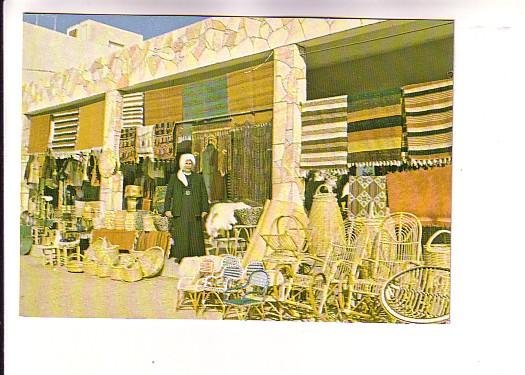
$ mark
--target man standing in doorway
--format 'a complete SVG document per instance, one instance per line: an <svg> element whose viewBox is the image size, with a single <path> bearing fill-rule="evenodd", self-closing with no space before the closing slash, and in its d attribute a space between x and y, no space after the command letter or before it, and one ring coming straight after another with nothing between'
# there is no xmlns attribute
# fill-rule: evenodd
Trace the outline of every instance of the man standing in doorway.
<svg viewBox="0 0 525 375"><path fill-rule="evenodd" d="M170 256L176 258L179 262L183 257L205 255L203 227L203 221L209 210L209 204L207 190L202 176L192 171L195 165L195 157L191 154L182 154L178 163L180 168L177 174L171 176L168 185L165 198L165 214L171 221L171 234L174 241L174 246Z"/></svg>

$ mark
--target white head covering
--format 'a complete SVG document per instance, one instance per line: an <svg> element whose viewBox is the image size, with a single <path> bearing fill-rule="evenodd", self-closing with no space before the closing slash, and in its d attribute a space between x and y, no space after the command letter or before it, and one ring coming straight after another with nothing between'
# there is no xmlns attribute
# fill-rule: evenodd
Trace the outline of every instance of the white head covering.
<svg viewBox="0 0 525 375"><path fill-rule="evenodd" d="M182 154L179 161L179 170L177 173L177 178L186 186L188 186L187 176L183 173L183 169L185 164L187 160L191 160L195 166L196 162L195 158L193 154L188 153L186 154Z"/></svg>

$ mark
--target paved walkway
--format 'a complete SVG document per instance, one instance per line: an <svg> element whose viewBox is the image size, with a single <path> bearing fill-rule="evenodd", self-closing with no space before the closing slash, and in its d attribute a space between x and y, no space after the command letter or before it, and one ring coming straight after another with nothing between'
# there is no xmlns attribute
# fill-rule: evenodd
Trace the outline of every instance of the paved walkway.
<svg viewBox="0 0 525 375"><path fill-rule="evenodd" d="M39 258L31 256L21 256L20 291L20 315L34 317L76 317L109 318L170 318L193 319L195 315L192 310L175 311L176 279L161 276L132 283L121 282L80 273L70 273L63 267L54 268L42 265ZM209 312L202 319L218 319L220 314Z"/></svg>

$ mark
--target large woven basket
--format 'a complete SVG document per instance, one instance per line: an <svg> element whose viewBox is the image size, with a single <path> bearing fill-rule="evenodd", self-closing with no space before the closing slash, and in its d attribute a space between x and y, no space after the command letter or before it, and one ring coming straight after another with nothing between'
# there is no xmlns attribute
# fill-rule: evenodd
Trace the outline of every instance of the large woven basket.
<svg viewBox="0 0 525 375"><path fill-rule="evenodd" d="M313 255L321 256L325 256L331 248L331 243L344 243L344 232L345 234L343 219L337 201L336 194L333 193L330 186L326 184L322 184L317 189L314 195L312 205L309 216L309 228L311 231L311 244L310 248ZM324 194L322 188L328 189Z"/></svg>
<svg viewBox="0 0 525 375"><path fill-rule="evenodd" d="M444 237L452 233L448 230L439 230L432 235L427 242L425 246L423 254L423 258L425 265L430 266L437 267L450 268L450 259L451 247L450 243L437 243L436 239L440 236Z"/></svg>
<svg viewBox="0 0 525 375"><path fill-rule="evenodd" d="M137 258L140 264L142 271L144 277L152 277L157 275L161 272L164 262L164 250L158 246L154 246L144 251L142 255Z"/></svg>

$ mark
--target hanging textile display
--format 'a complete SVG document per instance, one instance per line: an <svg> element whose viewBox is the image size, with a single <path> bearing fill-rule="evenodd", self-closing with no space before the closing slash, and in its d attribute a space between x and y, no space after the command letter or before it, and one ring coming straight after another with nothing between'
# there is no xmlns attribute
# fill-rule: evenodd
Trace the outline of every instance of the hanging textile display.
<svg viewBox="0 0 525 375"><path fill-rule="evenodd" d="M403 122L401 100L401 90L397 88L363 94L348 97L348 166L358 166L362 165L375 166L402 165L402 157Z"/></svg>
<svg viewBox="0 0 525 375"><path fill-rule="evenodd" d="M150 125L182 121L183 115L182 86L175 86L171 87L147 91L144 96L144 125Z"/></svg>
<svg viewBox="0 0 525 375"><path fill-rule="evenodd" d="M135 163L137 159L137 149L136 145L137 141L137 128L126 128L122 130L120 139L119 154L121 163Z"/></svg>
<svg viewBox="0 0 525 375"><path fill-rule="evenodd" d="M162 160L170 160L174 159L175 155L174 139L175 123L162 123L154 126L154 155L155 159Z"/></svg>
<svg viewBox="0 0 525 375"><path fill-rule="evenodd" d="M79 115L78 138L75 149L78 150L85 150L95 148L102 148L104 141L105 99L98 102L87 105L81 106L79 110Z"/></svg>
<svg viewBox="0 0 525 375"><path fill-rule="evenodd" d="M412 213L419 217L423 224L428 225L450 225L451 211L452 183L452 165L442 167L436 167L424 170L425 169L414 170L405 172L391 173L386 176L386 180L388 189L388 198L389 206L392 212L400 211Z"/></svg>
<svg viewBox="0 0 525 375"><path fill-rule="evenodd" d="M355 217L368 217L370 213L371 205L373 205L373 216L385 216L386 214L387 203L386 182L386 176L349 176L349 182L348 203L349 215Z"/></svg>
<svg viewBox="0 0 525 375"><path fill-rule="evenodd" d="M73 110L52 114L52 133L51 148L52 150L61 152L66 151L74 151L77 143L77 136L79 132L79 110Z"/></svg>
<svg viewBox="0 0 525 375"><path fill-rule="evenodd" d="M220 115L225 115L228 113L227 84L226 75L215 78L191 83L184 85L183 90L183 119L186 120L208 118Z"/></svg>
<svg viewBox="0 0 525 375"><path fill-rule="evenodd" d="M272 120L274 80L273 81L274 62L270 61L253 67L232 72L227 74L227 86L228 110L229 114L244 113L233 117L233 123L237 125L243 125L246 123L265 123Z"/></svg>
<svg viewBox="0 0 525 375"><path fill-rule="evenodd" d="M301 151L301 159L300 164L302 169L307 170L320 170L325 169L347 171L347 165L348 144L347 121L347 96L333 97L307 101L303 103L301 116L302 124Z"/></svg>
<svg viewBox="0 0 525 375"><path fill-rule="evenodd" d="M451 162L452 144L452 96L453 82L450 78L421 84L409 85L402 88L406 118L408 150L408 157L412 165L440 165Z"/></svg>
<svg viewBox="0 0 525 375"><path fill-rule="evenodd" d="M48 151L50 133L51 129L51 115L47 114L48 115L32 116L31 119L31 126L29 134L29 142L28 153L40 153Z"/></svg>
<svg viewBox="0 0 525 375"><path fill-rule="evenodd" d="M166 185L163 186L158 186L156 187L153 199L153 207L156 212L164 213L164 204L167 187Z"/></svg>
<svg viewBox="0 0 525 375"><path fill-rule="evenodd" d="M226 197L225 176L228 171L228 156L231 152L230 122L222 122L217 124L193 126L192 131L192 154L195 155L198 171L202 173L205 184L208 192L208 196L211 201L221 200Z"/></svg>
<svg viewBox="0 0 525 375"><path fill-rule="evenodd" d="M140 158L154 157L154 149L153 145L154 141L154 126L140 126L136 128L137 130L137 156Z"/></svg>
<svg viewBox="0 0 525 375"><path fill-rule="evenodd" d="M272 127L270 122L266 124L256 124L233 129L231 132L232 142L232 155L229 159L230 166L231 192L231 198L235 200L248 200L259 204L263 204L265 200L270 198L271 194L272 143Z"/></svg>
<svg viewBox="0 0 525 375"><path fill-rule="evenodd" d="M192 124L188 123L182 124L177 124L175 128L175 153L191 153L192 143Z"/></svg>
<svg viewBox="0 0 525 375"><path fill-rule="evenodd" d="M136 93L126 94L122 95L123 106L122 107L122 125L124 128L129 127L141 126L144 125L144 92L138 92Z"/></svg>

